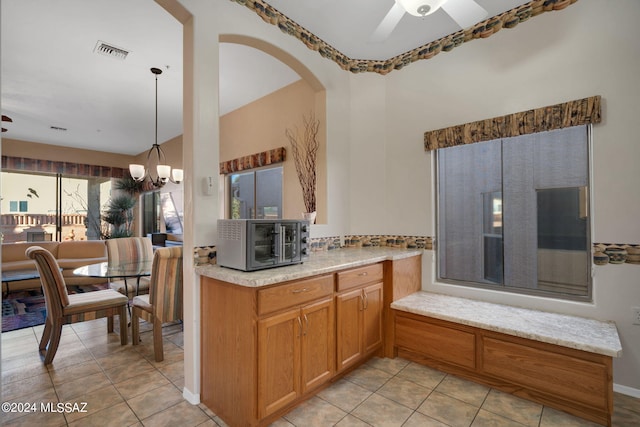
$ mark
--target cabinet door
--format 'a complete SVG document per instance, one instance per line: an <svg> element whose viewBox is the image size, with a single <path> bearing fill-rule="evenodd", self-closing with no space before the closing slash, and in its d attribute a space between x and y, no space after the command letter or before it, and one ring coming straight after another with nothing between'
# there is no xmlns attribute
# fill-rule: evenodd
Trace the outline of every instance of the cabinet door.
<svg viewBox="0 0 640 427"><path fill-rule="evenodd" d="M357 289L339 294L336 298L337 346L337 370L340 371L355 363L363 356L362 341L362 317L361 312L363 308L363 298L362 289Z"/></svg>
<svg viewBox="0 0 640 427"><path fill-rule="evenodd" d="M299 307L289 311L263 319L258 322L258 406L259 418L262 418L285 406L296 399L300 393L300 338L302 331L302 324Z"/></svg>
<svg viewBox="0 0 640 427"><path fill-rule="evenodd" d="M332 298L328 298L301 308L302 327L301 348L301 392L303 393L327 381L333 376L335 369L335 349L334 304Z"/></svg>
<svg viewBox="0 0 640 427"><path fill-rule="evenodd" d="M383 284L381 282L366 287L362 290L364 299L364 308L362 312L363 318L363 338L364 354L374 350L382 344L382 322L383 300Z"/></svg>

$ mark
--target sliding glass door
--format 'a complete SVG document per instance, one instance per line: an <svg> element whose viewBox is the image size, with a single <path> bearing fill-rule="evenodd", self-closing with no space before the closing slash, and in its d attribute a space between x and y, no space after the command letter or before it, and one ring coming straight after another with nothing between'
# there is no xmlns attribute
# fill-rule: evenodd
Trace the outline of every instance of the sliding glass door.
<svg viewBox="0 0 640 427"><path fill-rule="evenodd" d="M102 208L109 198L111 190L111 180L107 178L91 178L67 177L59 175L13 172L3 172L1 183L0 230L3 242L33 241L92 240L100 239L102 234L101 215Z"/></svg>

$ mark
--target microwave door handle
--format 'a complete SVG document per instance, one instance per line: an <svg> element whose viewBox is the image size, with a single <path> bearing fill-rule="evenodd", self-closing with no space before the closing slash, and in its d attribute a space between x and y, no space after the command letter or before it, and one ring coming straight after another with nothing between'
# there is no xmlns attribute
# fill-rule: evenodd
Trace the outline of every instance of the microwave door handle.
<svg viewBox="0 0 640 427"><path fill-rule="evenodd" d="M278 241L280 248L279 260L280 262L284 262L285 258L285 243L286 227L281 225L280 228L280 233L278 237Z"/></svg>
<svg viewBox="0 0 640 427"><path fill-rule="evenodd" d="M278 264L280 262L281 256L282 245L281 244L281 232L280 227L274 224L273 234L273 238L272 242L274 255L274 264Z"/></svg>
<svg viewBox="0 0 640 427"><path fill-rule="evenodd" d="M277 264L278 261L280 256L279 249L280 251L279 238L279 234L278 230L279 230L275 225L272 231L272 241L271 243L274 260L274 264Z"/></svg>

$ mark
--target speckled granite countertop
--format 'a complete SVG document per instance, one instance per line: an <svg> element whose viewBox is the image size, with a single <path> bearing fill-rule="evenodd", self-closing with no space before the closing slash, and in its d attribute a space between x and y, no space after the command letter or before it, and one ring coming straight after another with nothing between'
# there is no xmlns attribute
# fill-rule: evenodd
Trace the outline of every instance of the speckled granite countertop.
<svg viewBox="0 0 640 427"><path fill-rule="evenodd" d="M304 263L251 272L244 272L215 265L195 266L196 274L235 284L250 287L258 287L337 271L375 263L387 260L395 260L420 255L424 252L420 250L397 249L380 247L381 248L341 249L312 253Z"/></svg>
<svg viewBox="0 0 640 427"><path fill-rule="evenodd" d="M393 302L391 308L403 311L476 327L506 334L609 356L618 357L622 356L622 348L615 323L573 316L516 307L421 291Z"/></svg>

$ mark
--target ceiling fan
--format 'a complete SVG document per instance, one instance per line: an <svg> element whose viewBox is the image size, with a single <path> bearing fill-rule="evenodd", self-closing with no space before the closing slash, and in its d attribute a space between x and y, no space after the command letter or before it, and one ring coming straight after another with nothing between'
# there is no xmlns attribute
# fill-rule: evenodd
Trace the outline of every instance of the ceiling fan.
<svg viewBox="0 0 640 427"><path fill-rule="evenodd" d="M480 21L488 15L488 12L473 0L395 0L394 4L375 30L371 37L371 41L376 42L385 41L398 24L402 17L407 13L419 17L426 17L441 8L463 29L468 27Z"/></svg>

